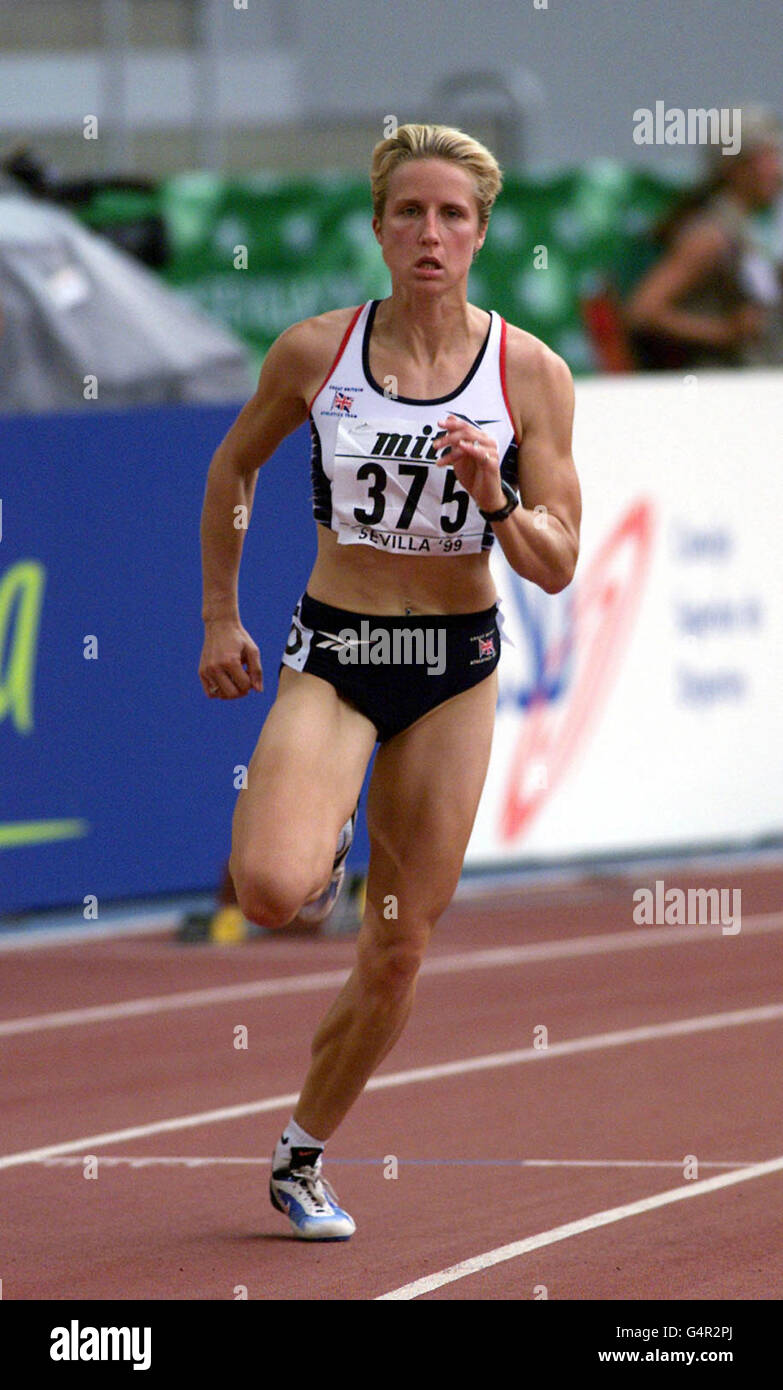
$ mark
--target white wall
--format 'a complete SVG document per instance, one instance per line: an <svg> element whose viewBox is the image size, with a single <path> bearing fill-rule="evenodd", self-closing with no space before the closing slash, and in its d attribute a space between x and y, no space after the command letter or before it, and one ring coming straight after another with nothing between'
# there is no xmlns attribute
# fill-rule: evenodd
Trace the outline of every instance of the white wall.
<svg viewBox="0 0 783 1390"><path fill-rule="evenodd" d="M779 0L548 0L547 10L534 9L535 0L492 0L486 4L462 4L457 0L394 0L394 4L355 4L350 0L298 0L300 54L312 110L375 110L404 116L427 111L434 82L452 70L518 64L533 71L544 85L546 104L534 134L533 154L539 159L571 164L599 156L638 161L641 153L632 140L632 112L641 105L652 109L657 98L677 107L737 105L750 99L782 104L783 14ZM651 147L650 158L663 161L672 152Z"/></svg>
<svg viewBox="0 0 783 1390"><path fill-rule="evenodd" d="M577 385L574 452L584 500L582 551L573 585L552 597L521 580L493 552L493 568L513 645L504 645L500 666L500 699L490 769L467 862L499 864L758 840L783 834L783 553L779 543L783 508L783 372L766 370L582 380Z"/></svg>
<svg viewBox="0 0 783 1390"><path fill-rule="evenodd" d="M348 117L361 123L370 139L381 130L383 117L445 119L451 113L433 108L432 90L440 79L461 69L528 69L540 84L543 101L529 135L532 160L570 165L601 156L657 166L695 167L693 152L654 146L641 150L632 140L634 110L661 101L679 108L721 106L764 100L780 107L783 64L783 14L779 0L545 0L497 0L471 6L449 0L246 0L247 10L236 9L232 0L216 0L215 16L224 58L222 81L227 115L237 134L225 144L228 168L252 165L255 151L245 132L255 124L266 132L258 147L258 163L281 165L310 128L315 136L334 126L334 162L364 168L353 139L339 128ZM87 152L74 131L73 85L80 55L84 61L84 111L92 111L96 98L100 0L0 0L0 55L3 101L0 111L0 143L31 132L74 167ZM159 75L147 116L147 131L154 116L161 131L182 129L210 100L197 75L183 76L199 31L197 0L133 0L131 34L137 65L146 51L171 60L171 81ZM131 159L155 159L155 143L143 138L130 146ZM197 163L204 150L196 138L190 147L173 144L180 160ZM133 116L142 100L137 68L128 105ZM279 158L267 137L280 130ZM322 141L313 160L324 163Z"/></svg>

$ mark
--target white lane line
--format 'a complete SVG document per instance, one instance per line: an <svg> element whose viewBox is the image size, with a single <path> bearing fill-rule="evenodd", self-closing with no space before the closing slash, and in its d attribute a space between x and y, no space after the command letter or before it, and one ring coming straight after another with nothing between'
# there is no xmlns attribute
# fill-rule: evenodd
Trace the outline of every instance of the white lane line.
<svg viewBox="0 0 783 1390"><path fill-rule="evenodd" d="M376 1091L427 1081L532 1062L540 1064L547 1059L631 1044L783 1019L783 1002L711 1015L700 1016L550 1043L545 1049L530 1047L380 1075L370 1078L364 1091ZM162 1133L178 1131L288 1108L298 1101L298 1092L132 1127L11 1154L0 1157L0 1170L58 1155L77 1152L92 1152L94 1148Z"/></svg>
<svg viewBox="0 0 783 1390"><path fill-rule="evenodd" d="M783 1171L783 1155L773 1159L733 1172L690 1183L631 1203L605 1210L527 1238L497 1248L421 1278L377 1297L375 1301L412 1300L450 1283L480 1272L495 1265L586 1232L662 1207L778 1172Z"/></svg>
<svg viewBox="0 0 783 1390"><path fill-rule="evenodd" d="M340 969L141 998L114 1003L11 1019L0 1022L0 1037L107 1022L185 1009L339 988L349 976L349 969ZM508 947L493 948L432 957L424 962L420 974L426 976L459 973L476 969L498 968L623 951L724 940L715 927L697 926L688 927L638 928L632 931L600 934ZM758 935L783 929L783 911L748 917L742 924L742 935ZM728 940L738 941L741 934Z"/></svg>
<svg viewBox="0 0 783 1390"><path fill-rule="evenodd" d="M666 1160L634 1159L505 1159L397 1158L398 1167L428 1166L441 1167L588 1168L673 1169L683 1171L683 1159ZM175 1167L234 1166L270 1166L270 1156L215 1156L209 1157L187 1156L98 1156L86 1154L52 1157L39 1160L42 1167L80 1167L88 1159L95 1162L96 1167L119 1167L125 1165L136 1168L155 1166ZM388 1157L358 1158L341 1158L330 1154L329 1166L366 1166L384 1168ZM739 1169L749 1166L747 1160L704 1160L698 1158L698 1169Z"/></svg>
<svg viewBox="0 0 783 1390"><path fill-rule="evenodd" d="M270 1111L285 1109L296 1104L298 1093L294 1092L259 1101L247 1103L103 1133L8 1155L0 1156L0 1170L38 1161L59 1155L77 1152L91 1154L94 1149L110 1144L237 1119Z"/></svg>
<svg viewBox="0 0 783 1390"><path fill-rule="evenodd" d="M297 994L340 987L348 977L349 971L341 969L248 982L240 984L126 1000L115 1004L107 1004L14 1019L0 1022L0 1037L95 1023L113 1022L126 1018L145 1016L192 1008L288 994Z"/></svg>

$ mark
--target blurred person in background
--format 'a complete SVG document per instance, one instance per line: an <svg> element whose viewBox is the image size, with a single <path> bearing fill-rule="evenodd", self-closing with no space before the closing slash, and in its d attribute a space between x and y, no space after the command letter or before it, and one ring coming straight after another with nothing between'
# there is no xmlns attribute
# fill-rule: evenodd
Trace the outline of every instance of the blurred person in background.
<svg viewBox="0 0 783 1390"><path fill-rule="evenodd" d="M783 132L775 114L760 107L742 111L740 149L736 155L724 155L720 145L710 148L708 175L700 187L680 201L659 228L658 238L665 248L662 257L641 280L628 300L624 315L637 365L653 370L783 364L783 266L780 246L776 247L758 216L773 209L783 190Z"/></svg>

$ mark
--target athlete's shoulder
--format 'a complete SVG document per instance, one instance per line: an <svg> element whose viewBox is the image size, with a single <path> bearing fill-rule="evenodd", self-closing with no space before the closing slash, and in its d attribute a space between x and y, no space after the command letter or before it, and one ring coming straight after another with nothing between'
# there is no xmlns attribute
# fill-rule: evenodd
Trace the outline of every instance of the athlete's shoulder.
<svg viewBox="0 0 783 1390"><path fill-rule="evenodd" d="M283 331L271 346L265 360L267 371L301 384L303 395L309 400L322 381L335 357L349 327L361 306L354 306L329 311L297 322Z"/></svg>
<svg viewBox="0 0 783 1390"><path fill-rule="evenodd" d="M530 377L549 377L565 381L571 379L571 373L566 361L542 340L531 333L507 322L506 327L506 358L507 370Z"/></svg>
<svg viewBox="0 0 783 1390"><path fill-rule="evenodd" d="M509 389L526 393L531 390L561 397L564 402L573 398L573 379L571 371L563 358L538 337L512 324L507 324L506 341L506 378Z"/></svg>
<svg viewBox="0 0 783 1390"><path fill-rule="evenodd" d="M334 345L336 351L349 326L362 306L353 306L328 311L297 322L285 330L276 341L280 348L290 353L297 355L303 360L317 357Z"/></svg>
<svg viewBox="0 0 783 1390"><path fill-rule="evenodd" d="M506 391L518 438L522 438L537 420L559 417L565 420L573 419L574 401L574 385L571 371L564 359L538 337L509 323L506 332L506 360L505 369Z"/></svg>

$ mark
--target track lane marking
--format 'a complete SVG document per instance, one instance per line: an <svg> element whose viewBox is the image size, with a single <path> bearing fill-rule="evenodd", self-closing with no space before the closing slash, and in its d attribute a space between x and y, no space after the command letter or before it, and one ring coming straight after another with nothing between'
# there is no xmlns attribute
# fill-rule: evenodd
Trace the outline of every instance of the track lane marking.
<svg viewBox="0 0 783 1390"><path fill-rule="evenodd" d="M342 986L350 972L344 969L289 976L240 984L133 999L114 1004L106 1004L0 1021L0 1036L11 1036L72 1026L117 1021L126 1018L146 1016L184 1009L236 1002L249 999L304 993Z"/></svg>
<svg viewBox="0 0 783 1390"><path fill-rule="evenodd" d="M199 1007L338 988L344 984L350 973L349 969L339 969L160 995L0 1021L0 1038L68 1027L116 1021ZM423 963L420 976L431 976L612 953L622 951L721 940L708 925L688 927L637 928L633 931L608 933L507 947L501 947L433 957ZM742 932L748 935L758 935L783 929L783 911L748 917L742 924Z"/></svg>
<svg viewBox="0 0 783 1390"><path fill-rule="evenodd" d="M693 1182L620 1206L608 1209L489 1251L407 1284L377 1297L374 1301L395 1301L412 1300L446 1285L504 1262L583 1233L659 1208L771 1174L783 1171L783 1155L773 1159L733 1172Z"/></svg>
<svg viewBox="0 0 783 1390"><path fill-rule="evenodd" d="M783 1019L783 1002L717 1014L700 1016L549 1043L546 1049L530 1047L374 1076L366 1083L365 1092L384 1090L400 1086L532 1062L542 1063L556 1057L575 1055L629 1044L690 1035L733 1027ZM167 1132L173 1132L289 1108L298 1102L298 1092L132 1127L0 1156L0 1170L58 1155L92 1150L106 1145Z"/></svg>
<svg viewBox="0 0 783 1390"><path fill-rule="evenodd" d="M675 1169L682 1172L683 1159L665 1160L639 1159L499 1159L399 1158L398 1167L443 1167L548 1168ZM100 1157L84 1154L45 1158L39 1161L43 1167L79 1167L88 1158L95 1160L96 1168L128 1166L136 1168L155 1166L175 1167L234 1166L270 1166L272 1159L268 1156L130 1156L104 1155ZM386 1157L360 1158L341 1158L330 1154L329 1165L384 1167ZM740 1169L749 1166L748 1160L705 1160L698 1158L698 1169Z"/></svg>

